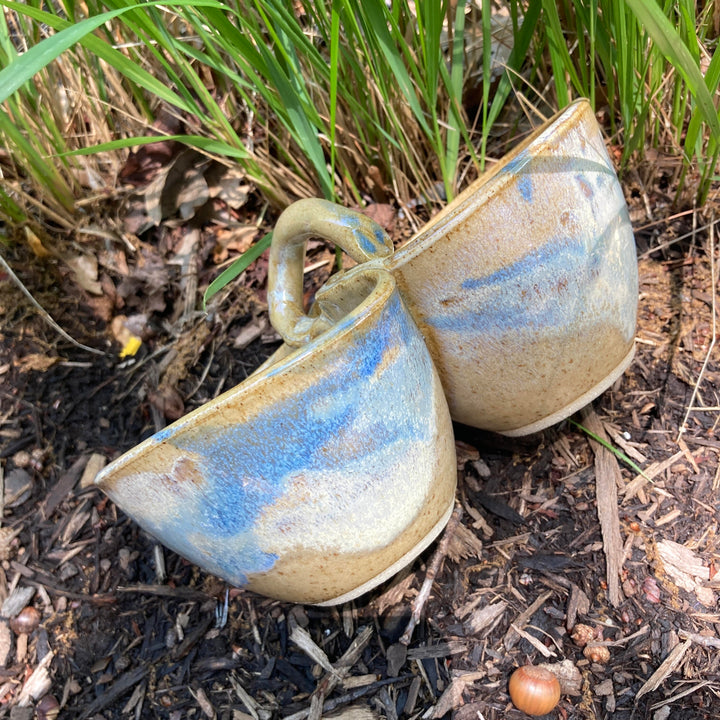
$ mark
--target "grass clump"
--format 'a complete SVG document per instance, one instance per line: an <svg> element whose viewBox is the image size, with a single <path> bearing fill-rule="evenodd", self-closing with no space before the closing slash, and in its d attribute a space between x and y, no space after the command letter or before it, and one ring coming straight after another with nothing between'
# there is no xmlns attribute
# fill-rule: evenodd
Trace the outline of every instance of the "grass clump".
<svg viewBox="0 0 720 720"><path fill-rule="evenodd" d="M503 110L511 97L550 112L583 95L608 110L609 130L621 150L623 167L652 147L675 153L683 161L679 187L697 173L697 200L703 202L717 173L720 127L715 100L720 79L717 18L710 3L701 11L689 0L646 2L639 0L540 0L460 3L438 0L383 2L379 0L256 0L221 3L215 0L155 2L58 0L44 5L0 0L0 137L8 152L0 158L0 215L15 226L43 215L65 229L74 226L78 205L91 191L106 192L114 186L125 149L152 140L149 128L160 111L173 113L181 130L174 137L204 153L239 165L277 209L298 197L318 195L347 204L362 204L368 196L405 202L419 197L441 204L484 168L490 142L502 128ZM508 39L508 52L499 57L498 24Z"/></svg>

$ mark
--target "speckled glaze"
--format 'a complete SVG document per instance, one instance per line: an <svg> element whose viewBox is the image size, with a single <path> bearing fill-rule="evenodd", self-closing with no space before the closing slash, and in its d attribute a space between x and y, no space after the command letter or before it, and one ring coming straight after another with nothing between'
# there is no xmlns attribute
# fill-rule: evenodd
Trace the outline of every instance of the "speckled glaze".
<svg viewBox="0 0 720 720"><path fill-rule="evenodd" d="M362 222L370 262L383 265L393 273L404 299L424 337L442 381L453 419L466 424L510 435L530 434L565 418L607 389L625 371L633 356L638 287L635 244L624 198L589 104L581 100L558 114L457 198L392 256L383 251L379 228L343 209L328 210L326 201L301 201L287 210L278 223L282 246L288 245L285 236L295 232L307 237L311 225L321 230L318 235L352 245L356 237L347 231ZM302 259L285 250L270 259L284 268L276 274L284 288L301 279ZM272 320L278 330L293 345L308 325ZM354 259L367 262L357 248Z"/></svg>
<svg viewBox="0 0 720 720"><path fill-rule="evenodd" d="M178 553L229 582L275 598L303 603L331 604L353 598L388 578L422 551L446 525L454 500L456 470L452 426L442 388L422 337L403 304L392 276L384 268L363 265L332 283L322 315L330 325L297 349L279 355L240 385L174 423L106 467L95 482L140 525Z"/></svg>
<svg viewBox="0 0 720 720"><path fill-rule="evenodd" d="M469 425L514 436L535 432L572 414L608 388L625 371L633 356L638 290L636 249L624 197L589 103L579 100L548 122L486 175L480 178L397 252L387 266L393 272L409 308L422 331L442 380L453 419Z"/></svg>

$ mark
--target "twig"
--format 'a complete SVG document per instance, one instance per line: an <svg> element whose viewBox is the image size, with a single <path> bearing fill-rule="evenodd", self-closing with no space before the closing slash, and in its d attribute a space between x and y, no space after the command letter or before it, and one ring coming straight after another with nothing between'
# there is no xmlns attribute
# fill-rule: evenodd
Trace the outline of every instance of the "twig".
<svg viewBox="0 0 720 720"><path fill-rule="evenodd" d="M679 442L683 434L686 430L686 425L699 391L699 388L716 343L717 336L716 285L714 258L715 247L714 236L715 219L713 214L712 220L710 224L709 235L709 240L711 276L712 320L712 339L710 343L702 366L695 384L691 398L686 412L679 430L676 442Z"/></svg>
<svg viewBox="0 0 720 720"><path fill-rule="evenodd" d="M704 647L720 649L720 638L713 636L705 636L683 630L679 630L679 635L684 638Z"/></svg>
<svg viewBox="0 0 720 720"><path fill-rule="evenodd" d="M15 274L2 255L0 255L0 263L16 285L38 311L43 319L58 333L73 345L81 349L94 354L105 356L105 352L101 350L87 346L77 341L64 331L50 315L38 302Z"/></svg>
<svg viewBox="0 0 720 720"><path fill-rule="evenodd" d="M425 604L430 594L432 586L447 552L450 543L462 516L463 511L461 505L456 505L447 525L443 536L437 547L436 551L429 566L422 586L412 605L412 615L407 627L399 641L406 646L410 644L414 630L422 615Z"/></svg>

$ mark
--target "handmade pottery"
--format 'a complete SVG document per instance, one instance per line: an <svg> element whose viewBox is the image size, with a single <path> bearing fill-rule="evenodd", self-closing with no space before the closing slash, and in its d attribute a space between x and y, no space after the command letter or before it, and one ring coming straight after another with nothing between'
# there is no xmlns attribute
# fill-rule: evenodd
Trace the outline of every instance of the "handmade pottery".
<svg viewBox="0 0 720 720"><path fill-rule="evenodd" d="M530 434L565 418L607 389L624 371L633 357L638 287L635 244L623 194L589 104L581 100L558 114L459 196L392 256L385 254L381 228L345 209L329 208L325 201L299 201L281 216L272 244L288 245L283 236L303 230L332 240L342 235L346 244L355 242L355 259L383 265L393 274L404 299L424 337L442 381L453 419L462 423L510 435ZM289 252L272 254L270 262L288 266L273 274L286 285L302 274L302 258ZM272 319L281 335L293 345L301 336ZM349 228L360 228L364 229L348 236Z"/></svg>
<svg viewBox="0 0 720 720"><path fill-rule="evenodd" d="M140 525L178 553L229 582L275 598L301 603L332 604L351 599L382 582L416 557L440 532L450 516L455 494L456 464L451 422L442 388L422 336L404 307L391 274L385 268L360 265L318 294L317 310L325 325L299 348L266 365L241 384L174 423L108 466L95 482Z"/></svg>

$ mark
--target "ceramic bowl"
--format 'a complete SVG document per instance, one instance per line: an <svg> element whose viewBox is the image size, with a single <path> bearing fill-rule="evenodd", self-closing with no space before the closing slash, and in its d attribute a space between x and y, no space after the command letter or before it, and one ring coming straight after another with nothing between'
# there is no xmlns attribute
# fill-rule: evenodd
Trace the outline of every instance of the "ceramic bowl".
<svg viewBox="0 0 720 720"><path fill-rule="evenodd" d="M331 604L351 599L382 582L418 555L439 533L449 517L454 500L456 470L452 426L442 388L424 342L398 294L393 277L382 268L360 266L327 291L332 300L322 314L330 325L300 348L265 366L238 386L172 424L109 465L98 476L96 484L145 529L181 555L231 583L276 598L301 603Z"/></svg>
<svg viewBox="0 0 720 720"><path fill-rule="evenodd" d="M638 294L636 247L624 197L589 103L579 100L543 126L486 175L480 178L397 252L388 265L426 341L442 379L453 418L465 424L510 435L530 434L569 416L603 392L625 371L633 356Z"/></svg>
<svg viewBox="0 0 720 720"><path fill-rule="evenodd" d="M633 356L638 290L636 249L624 197L589 104L581 100L555 116L470 187L391 256L386 254L379 227L343 208L328 209L327 201L301 201L282 215L272 243L287 247L286 234L314 234L355 246L355 260L383 265L394 275L403 298L424 337L443 384L452 417L461 423L510 435L529 434L564 419L599 395L623 373ZM285 286L302 277L301 259L286 250L270 257L284 269L274 276ZM303 333L274 319L273 323L292 345Z"/></svg>

